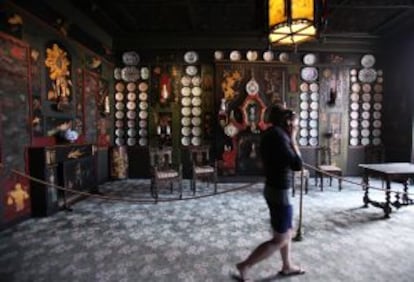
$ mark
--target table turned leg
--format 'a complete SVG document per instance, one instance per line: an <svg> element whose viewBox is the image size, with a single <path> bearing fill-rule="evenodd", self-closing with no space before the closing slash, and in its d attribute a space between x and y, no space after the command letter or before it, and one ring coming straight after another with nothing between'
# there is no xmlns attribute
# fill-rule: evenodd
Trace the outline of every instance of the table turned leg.
<svg viewBox="0 0 414 282"><path fill-rule="evenodd" d="M369 180L368 175L366 171L364 171L363 178L363 182L362 184L365 191L363 198L363 199L364 206L362 206L366 208L368 207L369 199L369 195L368 197L369 191Z"/></svg>
<svg viewBox="0 0 414 282"><path fill-rule="evenodd" d="M389 214L391 213L391 195L390 197L391 184L390 180L387 176L386 183L386 201L383 208L385 214L384 217L386 218L390 218Z"/></svg>

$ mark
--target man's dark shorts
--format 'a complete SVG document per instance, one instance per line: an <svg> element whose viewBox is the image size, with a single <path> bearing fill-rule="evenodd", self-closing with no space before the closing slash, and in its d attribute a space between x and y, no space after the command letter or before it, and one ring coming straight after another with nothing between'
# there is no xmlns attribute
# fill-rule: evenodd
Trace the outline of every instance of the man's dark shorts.
<svg viewBox="0 0 414 282"><path fill-rule="evenodd" d="M274 231L278 233L285 233L290 229L292 228L293 210L293 209L292 205L283 205L271 203L268 201L266 201L268 205L270 213L271 225Z"/></svg>

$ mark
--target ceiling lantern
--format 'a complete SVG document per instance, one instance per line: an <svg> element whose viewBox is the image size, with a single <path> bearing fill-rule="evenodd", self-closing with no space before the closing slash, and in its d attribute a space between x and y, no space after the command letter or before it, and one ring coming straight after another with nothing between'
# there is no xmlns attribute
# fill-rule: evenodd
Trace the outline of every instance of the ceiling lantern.
<svg viewBox="0 0 414 282"><path fill-rule="evenodd" d="M269 40L272 45L295 45L302 42L311 40L317 37L322 19L322 12L325 2L324 0L268 0Z"/></svg>

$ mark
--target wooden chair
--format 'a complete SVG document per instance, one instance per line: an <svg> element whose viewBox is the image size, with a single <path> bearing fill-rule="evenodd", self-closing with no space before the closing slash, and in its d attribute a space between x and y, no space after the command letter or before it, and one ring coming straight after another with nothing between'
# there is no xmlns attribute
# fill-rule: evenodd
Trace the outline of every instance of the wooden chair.
<svg viewBox="0 0 414 282"><path fill-rule="evenodd" d="M166 184L170 186L171 193L173 193L174 185L176 183L179 187L179 198L182 199L182 165L180 164L177 168L173 166L173 162L172 158L173 154L173 150L172 147L165 147L157 148L159 147L150 148L150 154L151 176L151 193L155 200L158 200L159 187Z"/></svg>
<svg viewBox="0 0 414 282"><path fill-rule="evenodd" d="M305 169L303 169L299 171L293 171L292 176L292 196L295 196L295 191L297 186L299 185L299 188L304 189L306 195L308 193L308 189L310 174L309 170Z"/></svg>
<svg viewBox="0 0 414 282"><path fill-rule="evenodd" d="M331 148L324 146L317 148L316 154L317 171L315 171L316 175L315 176L315 186L317 186L318 177L320 180L320 186L322 192L324 183L323 178L325 173L338 176L338 187L340 192L342 189L342 169L334 164L332 164ZM329 179L329 185L332 186L332 176L328 175Z"/></svg>
<svg viewBox="0 0 414 282"><path fill-rule="evenodd" d="M194 195L196 192L196 185L198 180L207 181L208 185L210 181L214 183L214 193L218 192L217 191L217 161L211 159L210 154L210 145L203 145L201 146L193 146L189 148L190 154L190 160L192 164L192 169L191 188Z"/></svg>

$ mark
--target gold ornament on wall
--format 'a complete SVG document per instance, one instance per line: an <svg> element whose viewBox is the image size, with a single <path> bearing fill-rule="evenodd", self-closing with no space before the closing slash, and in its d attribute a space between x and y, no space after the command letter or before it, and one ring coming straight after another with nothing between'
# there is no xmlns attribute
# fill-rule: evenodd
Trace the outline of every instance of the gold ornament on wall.
<svg viewBox="0 0 414 282"><path fill-rule="evenodd" d="M48 100L57 100L61 105L69 103L69 97L71 94L71 90L70 88L72 84L70 80L70 69L69 71L70 62L68 58L67 53L56 44L52 44L52 48L46 48L46 57L45 64L49 69L49 77L52 82L52 88L48 92Z"/></svg>

